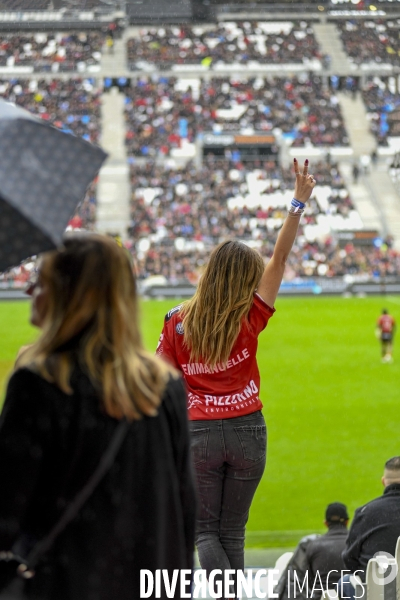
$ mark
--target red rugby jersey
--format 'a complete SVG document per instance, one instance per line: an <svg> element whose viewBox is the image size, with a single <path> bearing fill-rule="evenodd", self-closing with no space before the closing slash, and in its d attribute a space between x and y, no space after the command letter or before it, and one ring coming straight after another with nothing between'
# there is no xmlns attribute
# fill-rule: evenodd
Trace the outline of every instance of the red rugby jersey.
<svg viewBox="0 0 400 600"><path fill-rule="evenodd" d="M377 323L379 328L380 328L383 333L392 333L395 326L395 321L393 317L387 314L384 314L379 318Z"/></svg>
<svg viewBox="0 0 400 600"><path fill-rule="evenodd" d="M157 354L163 357L182 373L187 386L189 419L194 420L231 418L248 414L261 409L262 405L259 395L260 379L256 356L259 334L266 326L275 309L268 306L259 295L255 294L253 303L248 316L248 323L244 322L226 365L218 364L212 369L202 362L190 362L190 351L184 347L181 305L174 308L167 313L157 348Z"/></svg>

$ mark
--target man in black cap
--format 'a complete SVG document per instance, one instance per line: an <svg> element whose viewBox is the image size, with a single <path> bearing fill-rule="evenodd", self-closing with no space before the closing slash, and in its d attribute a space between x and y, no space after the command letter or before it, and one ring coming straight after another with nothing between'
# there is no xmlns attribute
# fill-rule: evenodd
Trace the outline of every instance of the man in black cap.
<svg viewBox="0 0 400 600"><path fill-rule="evenodd" d="M384 494L357 509L350 529L343 558L347 569L356 574L365 582L365 572L369 561L378 552L390 553L394 558L397 540L400 535L400 455L388 460L385 464L384 473L381 480L384 487ZM339 591L343 598L349 598L354 597L354 589L350 583L350 576L345 576L342 581L344 585L340 584Z"/></svg>
<svg viewBox="0 0 400 600"><path fill-rule="evenodd" d="M325 514L325 524L329 531L322 536L315 534L302 538L279 581L275 590L280 600L295 598L299 600L312 597L317 599L322 596L322 592L328 589L335 589L345 567L342 557L342 553L346 545L346 539L348 534L347 525L349 519L346 506L338 501L328 505Z"/></svg>

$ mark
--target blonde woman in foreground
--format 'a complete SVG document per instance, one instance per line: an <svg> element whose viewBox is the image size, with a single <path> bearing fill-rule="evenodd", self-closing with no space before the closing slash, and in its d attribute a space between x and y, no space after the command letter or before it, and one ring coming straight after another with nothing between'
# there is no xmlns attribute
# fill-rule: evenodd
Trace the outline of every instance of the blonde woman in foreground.
<svg viewBox="0 0 400 600"><path fill-rule="evenodd" d="M36 569L36 576L25 584L25 597L46 600L135 600L140 597L140 569L157 570L192 569L195 517L195 494L191 467L185 391L181 380L173 369L143 349L138 324L136 287L129 261L124 251L110 238L92 234L70 237L61 249L44 255L32 296L31 322L42 329L39 340L20 356L17 369L10 379L0 425L0 552L26 553L47 534L95 471L120 426L121 420L127 420L125 437L113 463L75 518L58 537Z"/></svg>
<svg viewBox="0 0 400 600"><path fill-rule="evenodd" d="M192 454L196 471L200 505L196 530L196 543L202 568L208 570L244 570L245 527L253 497L264 471L266 456L266 428L259 395L260 379L256 358L257 338L275 311L273 307L283 276L286 262L296 236L301 215L315 185L315 180L308 172L308 160L301 173L296 158L293 165L296 179L294 196L287 217L279 234L272 256L266 267L259 253L240 242L228 241L219 245L213 252L193 298L167 313L157 352L181 372L187 385ZM230 590L224 590L224 598Z"/></svg>

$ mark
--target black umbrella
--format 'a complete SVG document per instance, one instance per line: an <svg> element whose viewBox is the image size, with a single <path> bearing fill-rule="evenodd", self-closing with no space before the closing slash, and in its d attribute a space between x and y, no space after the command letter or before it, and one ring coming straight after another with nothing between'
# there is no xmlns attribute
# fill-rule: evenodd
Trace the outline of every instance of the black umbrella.
<svg viewBox="0 0 400 600"><path fill-rule="evenodd" d="M94 146L82 139L58 130L21 108L0 99L0 272L31 256L56 247L61 243L64 231L79 202L83 200L87 187L96 175L107 155L102 149Z"/></svg>

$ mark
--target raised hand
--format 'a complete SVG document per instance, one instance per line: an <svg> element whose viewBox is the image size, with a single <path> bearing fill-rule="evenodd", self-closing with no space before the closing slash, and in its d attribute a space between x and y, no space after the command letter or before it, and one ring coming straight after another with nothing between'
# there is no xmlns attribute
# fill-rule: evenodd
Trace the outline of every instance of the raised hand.
<svg viewBox="0 0 400 600"><path fill-rule="evenodd" d="M308 166L309 162L306 158L304 165L302 174L300 171L300 167L296 158L294 158L294 171L296 178L294 194L294 198L299 201L305 203L309 199L314 188L316 184L316 181L312 175L308 173Z"/></svg>

